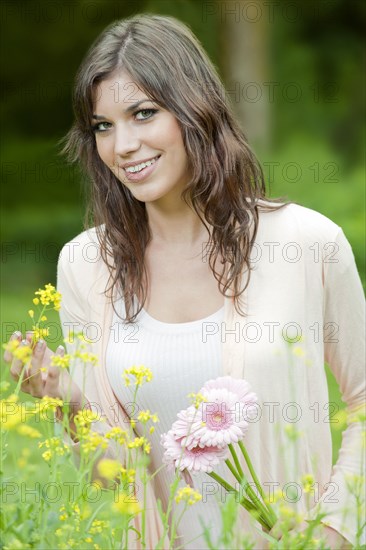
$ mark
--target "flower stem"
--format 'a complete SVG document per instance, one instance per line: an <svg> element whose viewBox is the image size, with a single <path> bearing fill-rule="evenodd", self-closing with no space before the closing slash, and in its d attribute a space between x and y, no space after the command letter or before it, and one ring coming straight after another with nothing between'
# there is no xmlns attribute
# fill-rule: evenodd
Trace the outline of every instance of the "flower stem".
<svg viewBox="0 0 366 550"><path fill-rule="evenodd" d="M265 502L265 494L262 487L256 474L248 453L242 441L239 441L238 444L241 451L247 464L249 470L253 480L264 502ZM276 515L272 507L269 503L266 503L267 508L274 523L276 523L277 519Z"/></svg>
<svg viewBox="0 0 366 550"><path fill-rule="evenodd" d="M237 455L235 450L232 444L229 444L228 446L234 460L235 465L240 476L242 478L244 477L244 473L241 467L240 462Z"/></svg>
<svg viewBox="0 0 366 550"><path fill-rule="evenodd" d="M240 498L240 504L260 522L263 527L270 529L267 518L263 514L257 507L253 502L245 497ZM207 474L220 484L227 492L234 493L240 497L240 495L236 489L220 476L214 472L212 472ZM258 511L261 512L258 517Z"/></svg>
<svg viewBox="0 0 366 550"><path fill-rule="evenodd" d="M232 473L233 475L239 483L241 483L241 479L239 475L231 461L228 459L226 459L225 462L229 469Z"/></svg>
<svg viewBox="0 0 366 550"><path fill-rule="evenodd" d="M232 444L229 444L228 446L233 457L235 463L237 467L239 473L240 479L237 478L243 487L248 496L252 501L256 507L262 514L266 520L267 524L274 524L276 520L266 506L265 503L260 500L253 489L250 485L242 469L238 458L235 450ZM236 474L231 470L234 475ZM229 465L227 464L229 467L231 469Z"/></svg>

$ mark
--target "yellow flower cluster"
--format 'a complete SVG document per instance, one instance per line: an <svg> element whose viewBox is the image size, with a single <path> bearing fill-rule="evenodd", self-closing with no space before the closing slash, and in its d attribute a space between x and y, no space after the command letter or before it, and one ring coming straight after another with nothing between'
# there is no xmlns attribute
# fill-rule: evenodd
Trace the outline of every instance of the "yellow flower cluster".
<svg viewBox="0 0 366 550"><path fill-rule="evenodd" d="M306 474L302 477L301 482L302 480L302 486L305 493L312 493L315 491L314 486L315 481L313 476L310 474Z"/></svg>
<svg viewBox="0 0 366 550"><path fill-rule="evenodd" d="M189 505L192 505L201 500L202 500L202 495L198 492L188 486L185 487L180 489L179 489L175 497L176 504L177 503L181 501L183 501Z"/></svg>
<svg viewBox="0 0 366 550"><path fill-rule="evenodd" d="M102 435L95 431L91 431L86 435L84 436L81 445L82 450L86 454L93 452L99 447L105 450L108 446L108 443Z"/></svg>
<svg viewBox="0 0 366 550"><path fill-rule="evenodd" d="M84 409L79 411L74 417L74 422L76 426L78 436L81 437L86 436L90 431L91 427L91 423L99 419L99 415L89 409Z"/></svg>
<svg viewBox="0 0 366 550"><path fill-rule="evenodd" d="M95 519L92 523L90 528L88 532L89 534L93 534L102 533L104 529L105 530L109 529L110 527L110 521L100 520Z"/></svg>
<svg viewBox="0 0 366 550"><path fill-rule="evenodd" d="M34 341L38 341L40 339L44 339L49 336L49 329L47 328L41 328L37 325L33 325L32 327L33 333L33 339Z"/></svg>
<svg viewBox="0 0 366 550"><path fill-rule="evenodd" d="M189 393L187 397L189 398L196 409L198 409L201 403L203 402L207 402L207 398L203 395L200 393Z"/></svg>
<svg viewBox="0 0 366 550"><path fill-rule="evenodd" d="M116 478L121 471L122 467L121 463L115 460L109 459L102 459L98 464L98 471L100 475L107 479L112 480Z"/></svg>
<svg viewBox="0 0 366 550"><path fill-rule="evenodd" d="M121 471L122 481L126 483L134 483L135 481L136 472L135 469L128 469L122 468Z"/></svg>
<svg viewBox="0 0 366 550"><path fill-rule="evenodd" d="M39 403L38 402L41 414L45 411L49 409L52 410L56 410L57 407L61 407L63 406L63 402L64 401L59 398L52 397L45 395L47 396L43 396Z"/></svg>
<svg viewBox="0 0 366 550"><path fill-rule="evenodd" d="M112 429L105 434L105 438L114 440L121 445L125 444L127 436L127 432L121 428L119 427L113 427Z"/></svg>
<svg viewBox="0 0 366 550"><path fill-rule="evenodd" d="M140 411L137 418L139 422L145 424L150 420L155 423L160 422L156 413L152 414L149 409L145 411Z"/></svg>
<svg viewBox="0 0 366 550"><path fill-rule="evenodd" d="M46 447L47 450L42 454L43 459L47 462L49 462L53 456L63 456L67 452L69 452L69 446L62 441L60 437L54 437L46 439L45 441L39 443L38 446L40 448Z"/></svg>
<svg viewBox="0 0 366 550"><path fill-rule="evenodd" d="M76 350L74 354L74 357L81 360L81 362L85 364L90 363L94 366L98 363L98 359L97 355L84 351Z"/></svg>
<svg viewBox="0 0 366 550"><path fill-rule="evenodd" d="M144 451L148 454L150 453L151 449L151 445L147 438L143 437L136 437L133 441L128 442L128 448L137 448L142 447Z"/></svg>
<svg viewBox="0 0 366 550"><path fill-rule="evenodd" d="M46 284L44 289L40 289L37 291L35 293L36 298L33 299L33 303L38 306L39 302L44 306L48 306L52 303L54 311L59 311L61 304L61 293L57 292L54 286L50 284Z"/></svg>
<svg viewBox="0 0 366 550"><path fill-rule="evenodd" d="M37 430L30 426L26 424L21 424L23 425L18 426L17 431L19 434L33 438L38 438L42 437L42 434Z"/></svg>
<svg viewBox="0 0 366 550"><path fill-rule="evenodd" d="M29 408L29 403L18 403L19 396L15 394L11 394L6 398L0 401L0 416L1 428L6 431L15 430L21 435L32 437L40 437L41 435L37 430L25 425L25 421L31 415L36 413L33 403Z"/></svg>
<svg viewBox="0 0 366 550"><path fill-rule="evenodd" d="M118 495L118 499L112 506L113 509L123 515L135 515L141 512L141 507L140 509L139 503L136 497L132 497L131 495L126 493L122 491Z"/></svg>
<svg viewBox="0 0 366 550"><path fill-rule="evenodd" d="M70 364L72 357L70 354L66 354L63 356L57 355L53 355L51 358L51 365L53 366L57 366L61 368L68 368Z"/></svg>
<svg viewBox="0 0 366 550"><path fill-rule="evenodd" d="M134 382L132 383L140 387L145 381L150 382L153 377L152 371L148 368L143 366L132 366L131 368L125 369L122 375L126 386L129 386L131 383L130 376L134 377Z"/></svg>
<svg viewBox="0 0 366 550"><path fill-rule="evenodd" d="M75 342L75 340L78 340L84 344L89 344L93 342L85 336L82 332L79 332L69 331L68 336L63 340L66 344L70 343L71 344Z"/></svg>
<svg viewBox="0 0 366 550"><path fill-rule="evenodd" d="M3 348L9 352L17 359L21 360L25 364L31 359L32 353L32 349L30 345L20 343L17 339L12 340L5 344L3 344Z"/></svg>

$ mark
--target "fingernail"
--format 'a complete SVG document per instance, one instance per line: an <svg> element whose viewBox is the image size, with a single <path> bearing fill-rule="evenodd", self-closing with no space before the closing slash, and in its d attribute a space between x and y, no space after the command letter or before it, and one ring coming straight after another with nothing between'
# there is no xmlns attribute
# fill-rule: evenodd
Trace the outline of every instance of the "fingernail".
<svg viewBox="0 0 366 550"><path fill-rule="evenodd" d="M40 339L41 340L38 340L36 344L36 348L38 351L42 349L44 344L44 340Z"/></svg>
<svg viewBox="0 0 366 550"><path fill-rule="evenodd" d="M64 351L65 349L63 345L60 345L58 346L56 351Z"/></svg>
<svg viewBox="0 0 366 550"><path fill-rule="evenodd" d="M21 332L19 331L15 331L12 336L15 338L19 338L21 336Z"/></svg>
<svg viewBox="0 0 366 550"><path fill-rule="evenodd" d="M28 343L26 339L24 339L21 341L21 345L28 345Z"/></svg>

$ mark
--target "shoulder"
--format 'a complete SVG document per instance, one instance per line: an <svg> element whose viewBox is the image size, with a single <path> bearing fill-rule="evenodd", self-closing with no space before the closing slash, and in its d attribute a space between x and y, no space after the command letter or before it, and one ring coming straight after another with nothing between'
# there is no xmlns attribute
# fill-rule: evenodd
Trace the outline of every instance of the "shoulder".
<svg viewBox="0 0 366 550"><path fill-rule="evenodd" d="M104 227L102 225L100 228L92 227L82 232L66 243L62 248L59 257L59 262L64 265L67 264L81 266L84 264L89 265L94 265L101 261L101 249L98 237L98 232L103 232Z"/></svg>
<svg viewBox="0 0 366 550"><path fill-rule="evenodd" d="M277 210L267 210L259 209L259 221L256 242L260 244L288 247L296 247L300 251L304 253L302 257L310 265L315 264L314 258L322 259L325 275L330 270L341 273L351 266L355 268L355 258L352 248L341 227L329 218L319 212L295 203L290 203Z"/></svg>
<svg viewBox="0 0 366 550"><path fill-rule="evenodd" d="M99 227L93 227L84 231L66 243L61 250L58 261L58 271L59 277L65 276L80 286L86 286L100 276L105 277L108 269L101 255L101 246L97 235L102 235L104 229L104 225Z"/></svg>
<svg viewBox="0 0 366 550"><path fill-rule="evenodd" d="M291 242L291 239L308 243L311 241L316 242L316 241L325 243L335 241L342 231L341 227L324 215L319 212L295 203L290 203L277 210L266 210L261 207L263 203L259 200L259 233L264 238L277 236L277 237ZM270 205L275 205L275 203L267 203Z"/></svg>

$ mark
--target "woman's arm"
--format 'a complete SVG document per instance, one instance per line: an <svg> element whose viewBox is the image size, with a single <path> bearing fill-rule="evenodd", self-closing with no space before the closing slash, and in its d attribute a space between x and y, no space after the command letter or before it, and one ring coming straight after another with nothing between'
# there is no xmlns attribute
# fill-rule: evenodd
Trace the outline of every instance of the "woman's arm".
<svg viewBox="0 0 366 550"><path fill-rule="evenodd" d="M362 511L364 492L364 449L362 445L364 423L361 419L361 413L365 411L365 311L364 294L351 247L340 227L335 242L337 252L329 263L324 263L324 330L328 326L336 327L337 332L334 338L324 343L325 359L338 382L348 415L348 425L342 436L342 444L337 461L333 469L328 490L323 494L319 504L322 511L328 513L322 524L336 531L354 545L357 539L357 533L361 528L363 532L360 542L365 542L365 530L360 523L364 523L364 515ZM333 491L337 488L337 503L325 502L327 494ZM318 505L312 512L318 511Z"/></svg>

